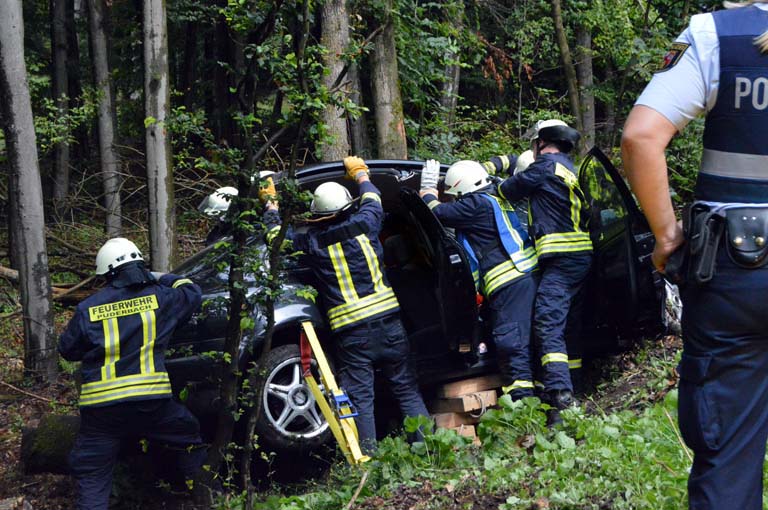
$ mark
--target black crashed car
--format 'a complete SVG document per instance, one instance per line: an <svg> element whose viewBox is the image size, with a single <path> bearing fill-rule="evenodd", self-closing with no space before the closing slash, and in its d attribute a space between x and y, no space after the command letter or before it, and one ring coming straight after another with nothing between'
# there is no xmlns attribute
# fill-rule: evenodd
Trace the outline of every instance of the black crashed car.
<svg viewBox="0 0 768 510"><path fill-rule="evenodd" d="M441 383L496 372L488 325L478 304L468 259L451 231L443 227L418 195L422 161L368 161L372 181L380 190L386 215L381 235L386 274L400 302L402 320L410 338L412 356L422 391L427 400ZM587 357L620 351L638 338L655 336L665 331L665 284L649 263L654 241L646 221L616 168L599 149L591 150L579 167L580 184L591 205L590 230L595 249L595 262L587 287L583 334ZM263 403L256 429L264 446L280 450L303 450L315 448L330 439L329 429L302 377L298 344L302 321L312 321L328 353L334 352L324 315L316 304L295 294L297 290L312 283L312 272L298 260L288 261L284 276L284 293L275 311L276 327L272 348L255 392ZM216 406L214 363L208 352L222 349L225 334L228 269L216 255L210 256L213 245L183 263L174 272L191 278L203 288L204 308L176 333L167 365L176 391L189 388L188 406L206 423ZM354 197L355 185L345 179L342 161L307 166L296 172L300 185L310 191L323 182L335 181L349 187ZM262 312L254 308L255 331L244 338L240 351L241 368L260 354L265 322ZM472 354L480 342L486 342L491 352L478 358Z"/></svg>

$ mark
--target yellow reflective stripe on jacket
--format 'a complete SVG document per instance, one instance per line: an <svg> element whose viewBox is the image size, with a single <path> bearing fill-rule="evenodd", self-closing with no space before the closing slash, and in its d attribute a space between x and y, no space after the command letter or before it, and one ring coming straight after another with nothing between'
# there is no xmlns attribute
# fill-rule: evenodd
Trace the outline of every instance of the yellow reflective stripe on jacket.
<svg viewBox="0 0 768 510"><path fill-rule="evenodd" d="M102 380L108 380L116 378L115 364L120 358L120 337L117 317L106 319L102 321L103 328L104 346L105 353L104 360L104 364L101 369Z"/></svg>
<svg viewBox="0 0 768 510"><path fill-rule="evenodd" d="M373 247L370 242L369 238L364 233L355 238L361 246L364 255L369 269L374 287L374 292L378 293L387 289L383 282L383 277L380 268L377 256Z"/></svg>
<svg viewBox="0 0 768 510"><path fill-rule="evenodd" d="M268 230L266 234L266 238L267 242L271 244L272 242L278 234L280 230L280 225L275 225Z"/></svg>
<svg viewBox="0 0 768 510"><path fill-rule="evenodd" d="M495 175L497 171L496 166L491 161L487 161L482 163L482 165L485 169L487 173L491 175Z"/></svg>
<svg viewBox="0 0 768 510"><path fill-rule="evenodd" d="M105 403L135 397L140 397L164 395L171 395L171 385L166 372L149 375L134 375L119 377L109 381L102 381L83 384L80 402L80 406L85 406Z"/></svg>
<svg viewBox="0 0 768 510"><path fill-rule="evenodd" d="M431 200L427 205L429 208L431 210L440 205L440 202L437 200Z"/></svg>
<svg viewBox="0 0 768 510"><path fill-rule="evenodd" d="M503 285L513 280L526 275L529 273L524 273L518 270L515 265L511 260L508 260L500 264L484 275L483 279L484 283L484 295L489 296L496 290Z"/></svg>
<svg viewBox="0 0 768 510"><path fill-rule="evenodd" d="M356 300L352 302L339 305L328 310L328 316L330 320L336 319L346 314L352 313L366 307L374 305L384 300L395 297L394 291L390 287L385 287L383 291L371 294L362 298Z"/></svg>
<svg viewBox="0 0 768 510"><path fill-rule="evenodd" d="M567 354L563 353L549 353L542 356L541 361L541 365L545 365L552 362L559 362L568 363L568 358Z"/></svg>
<svg viewBox="0 0 768 510"><path fill-rule="evenodd" d="M371 192L366 192L361 195L361 202L362 202L369 199L381 203L381 199L379 195L375 193Z"/></svg>
<svg viewBox="0 0 768 510"><path fill-rule="evenodd" d="M341 241L329 246L328 249L332 264L334 268L341 293L346 303L353 302L359 300L342 247Z"/></svg>
<svg viewBox="0 0 768 510"><path fill-rule="evenodd" d="M140 369L142 374L150 374L155 372L154 357L154 346L156 338L156 316L153 310L141 313L143 336L143 343L140 352Z"/></svg>
<svg viewBox="0 0 768 510"><path fill-rule="evenodd" d="M193 284L193 281L190 279L184 278L176 280L172 285L172 288L176 288L182 285L187 284Z"/></svg>
<svg viewBox="0 0 768 510"><path fill-rule="evenodd" d="M393 292L391 296L375 303L364 307L357 310L348 312L335 318L329 318L330 328L334 330L344 327L381 314L387 311L396 309L400 306Z"/></svg>
<svg viewBox="0 0 768 510"><path fill-rule="evenodd" d="M570 357L568 361L569 369L578 369L582 368L582 358L572 359Z"/></svg>
<svg viewBox="0 0 768 510"><path fill-rule="evenodd" d="M502 387L502 393L509 393L515 390L520 389L533 389L535 384L531 381L525 380L515 380L512 384Z"/></svg>
<svg viewBox="0 0 768 510"><path fill-rule="evenodd" d="M591 251L593 247L588 233L584 232L572 232L568 233L559 233L547 234L536 240L536 250L539 255L551 253L586 251Z"/></svg>

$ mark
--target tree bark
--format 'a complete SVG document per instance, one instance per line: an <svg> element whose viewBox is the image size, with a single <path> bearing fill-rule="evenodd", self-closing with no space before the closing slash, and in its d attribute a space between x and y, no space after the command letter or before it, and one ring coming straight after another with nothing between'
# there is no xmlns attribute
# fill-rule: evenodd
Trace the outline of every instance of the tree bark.
<svg viewBox="0 0 768 510"><path fill-rule="evenodd" d="M6 0L0 3L0 93L3 124L9 163L9 194L15 197L14 241L17 251L25 255L19 259L20 293L23 315L25 346L25 370L27 374L45 380L55 379L57 366L51 295L52 291L47 256L42 190L34 126L24 53L23 21L21 0Z"/></svg>
<svg viewBox="0 0 768 510"><path fill-rule="evenodd" d="M569 100L571 112L575 119L575 126L578 131L582 132L581 108L579 98L579 90L577 77L570 50L564 25L563 24L561 0L552 0L552 15L555 28L556 41L560 51L567 83Z"/></svg>
<svg viewBox="0 0 768 510"><path fill-rule="evenodd" d="M67 6L68 0L50 0L52 55L52 94L60 115L65 116L69 114L68 42L67 31ZM54 149L54 176L53 199L54 210L57 217L62 217L65 212L65 205L69 189L69 171L70 147L68 142L57 143Z"/></svg>
<svg viewBox="0 0 768 510"><path fill-rule="evenodd" d="M170 113L170 94L169 85L167 28L165 4L165 0L144 0L144 60L145 70L144 83L145 87L146 135L146 161L148 180L149 208L149 228L151 263L152 268L157 271L169 271L175 256L175 228L174 187L172 171L171 145L166 127L166 123Z"/></svg>
<svg viewBox="0 0 768 510"><path fill-rule="evenodd" d="M577 62L576 66L580 95L580 100L582 127L581 133L582 135L581 145L583 154L595 145L595 108L594 85L592 50L592 40L590 31L585 26L579 26L576 33L577 41Z"/></svg>
<svg viewBox="0 0 768 510"><path fill-rule="evenodd" d="M456 112L460 79L460 62L461 54L451 49L446 50L445 59L447 63L445 70L445 80L442 86L442 94L440 100L441 105L445 112L445 116L446 122L449 126L453 124ZM461 33L464 28L464 8L462 2L455 12L452 8L453 19L448 21L453 21L457 33Z"/></svg>
<svg viewBox="0 0 768 510"><path fill-rule="evenodd" d="M349 30L348 13L346 7L346 0L326 0L321 6L321 21L322 25L321 44L328 50L323 59L325 68L329 71L322 79L324 86L330 90L345 67L345 64L341 57L349 45ZM330 105L322 113L322 120L326 127L328 136L331 140L319 146L322 161L335 161L340 160L349 155L350 145L346 117L344 109Z"/></svg>
<svg viewBox="0 0 768 510"><path fill-rule="evenodd" d="M89 11L90 40L95 86L100 96L97 115L99 150L101 165L101 172L104 188L104 203L106 211L106 233L111 237L119 236L122 229L121 218L120 179L117 152L114 146L115 136L115 113L109 64L108 49L107 5L104 0L88 0Z"/></svg>
<svg viewBox="0 0 768 510"><path fill-rule="evenodd" d="M371 60L372 71L373 99L374 103L378 154L378 158L407 159L407 146L402 101L399 80L397 55L392 17L393 0L384 0L385 13L380 22L383 27L381 31L374 39L375 45Z"/></svg>
<svg viewBox="0 0 768 510"><path fill-rule="evenodd" d="M369 137L367 120L365 112L361 112L357 118L353 118L348 114L348 120L350 128L350 140L352 153L366 159L371 157L371 143ZM350 64L347 76L350 83L350 100L359 106L364 106L363 95L361 89L361 82L358 63L354 62Z"/></svg>

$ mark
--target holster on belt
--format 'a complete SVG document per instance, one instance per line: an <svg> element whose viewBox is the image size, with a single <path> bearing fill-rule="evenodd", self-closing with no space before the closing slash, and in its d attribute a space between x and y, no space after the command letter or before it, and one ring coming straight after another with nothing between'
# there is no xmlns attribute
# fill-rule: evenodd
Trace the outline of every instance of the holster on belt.
<svg viewBox="0 0 768 510"><path fill-rule="evenodd" d="M768 207L735 207L727 209L726 213L727 231L727 252L730 258L735 264L745 268L753 269L761 267L768 263Z"/></svg>
<svg viewBox="0 0 768 510"><path fill-rule="evenodd" d="M725 227L725 215L721 210L714 211L701 204L694 204L684 212L684 228L687 240L688 259L687 280L697 284L703 284L709 282L714 276L718 250Z"/></svg>

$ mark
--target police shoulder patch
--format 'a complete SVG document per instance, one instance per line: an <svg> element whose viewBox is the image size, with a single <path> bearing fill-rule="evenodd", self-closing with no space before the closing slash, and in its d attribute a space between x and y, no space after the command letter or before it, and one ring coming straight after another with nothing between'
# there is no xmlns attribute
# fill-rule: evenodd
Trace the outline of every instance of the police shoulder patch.
<svg viewBox="0 0 768 510"><path fill-rule="evenodd" d="M690 46L688 43L675 42L664 56L662 61L656 71L657 73L667 71L676 65Z"/></svg>

